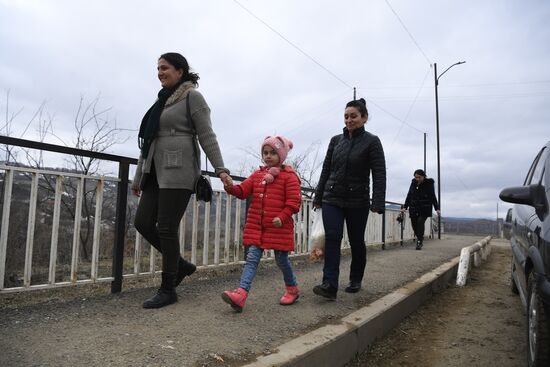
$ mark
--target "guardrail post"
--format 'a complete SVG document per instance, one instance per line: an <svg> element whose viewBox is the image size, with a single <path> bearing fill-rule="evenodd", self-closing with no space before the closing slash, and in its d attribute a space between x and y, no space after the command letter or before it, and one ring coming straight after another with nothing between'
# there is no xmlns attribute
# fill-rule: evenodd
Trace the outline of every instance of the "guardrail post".
<svg viewBox="0 0 550 367"><path fill-rule="evenodd" d="M129 162L125 161L121 161L119 164L119 178L120 180L118 184L116 209L115 232L115 239L113 255L112 275L114 279L111 284L111 293L117 293L121 292L123 275L123 263L125 239L126 211L127 206L128 186Z"/></svg>
<svg viewBox="0 0 550 367"><path fill-rule="evenodd" d="M403 246L404 232L405 221L406 219L404 215L403 214L403 219L400 223L400 246Z"/></svg>
<svg viewBox="0 0 550 367"><path fill-rule="evenodd" d="M382 214L382 250L385 250L386 234L386 229L385 231L386 223L386 211L384 210Z"/></svg>

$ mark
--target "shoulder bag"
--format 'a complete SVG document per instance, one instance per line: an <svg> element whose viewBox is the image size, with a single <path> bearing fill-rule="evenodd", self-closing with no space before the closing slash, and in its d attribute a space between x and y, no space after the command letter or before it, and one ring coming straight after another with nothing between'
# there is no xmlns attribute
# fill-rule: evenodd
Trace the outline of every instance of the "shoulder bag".
<svg viewBox="0 0 550 367"><path fill-rule="evenodd" d="M194 192L197 199L206 202L210 202L212 198L213 192L211 185L209 176L200 174L194 184ZM188 93L186 99L187 114L187 118L189 122L193 128L195 132L193 139L193 145L194 153L196 158L195 162L200 173L200 163L199 152L197 148L198 142L198 137L194 123L191 116L190 107L190 93Z"/></svg>

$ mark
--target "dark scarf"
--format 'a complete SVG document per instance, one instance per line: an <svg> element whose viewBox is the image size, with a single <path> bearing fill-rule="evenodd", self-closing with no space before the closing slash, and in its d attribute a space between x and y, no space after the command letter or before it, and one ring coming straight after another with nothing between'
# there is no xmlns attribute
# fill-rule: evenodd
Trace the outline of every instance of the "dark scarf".
<svg viewBox="0 0 550 367"><path fill-rule="evenodd" d="M138 136L138 146L141 150L142 158L147 158L151 144L157 134L159 127L160 116L168 99L185 80L182 79L172 87L163 88L159 91L157 100L149 109L144 116L141 123Z"/></svg>

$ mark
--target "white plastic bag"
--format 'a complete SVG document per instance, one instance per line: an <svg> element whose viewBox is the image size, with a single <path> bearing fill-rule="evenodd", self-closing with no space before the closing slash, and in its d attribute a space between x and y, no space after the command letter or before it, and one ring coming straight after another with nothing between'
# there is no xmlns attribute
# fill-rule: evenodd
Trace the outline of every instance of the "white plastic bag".
<svg viewBox="0 0 550 367"><path fill-rule="evenodd" d="M324 255L325 243L325 234L322 215L321 207L312 212L313 221L309 238L308 248L310 255L310 260L318 260L322 259Z"/></svg>

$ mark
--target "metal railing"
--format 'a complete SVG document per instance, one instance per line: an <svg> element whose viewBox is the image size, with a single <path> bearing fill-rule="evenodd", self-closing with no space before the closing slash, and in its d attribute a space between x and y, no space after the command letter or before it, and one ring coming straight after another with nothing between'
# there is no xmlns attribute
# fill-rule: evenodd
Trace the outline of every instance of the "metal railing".
<svg viewBox="0 0 550 367"><path fill-rule="evenodd" d="M138 164L136 159L28 141L0 136L0 144L4 144L119 162L118 177L92 176L75 173L5 165L0 165L0 176L3 180L2 221L0 232L0 293L57 287L70 285L111 281L111 292L120 292L123 278L156 274L160 269L160 256L135 230L127 209L135 198L129 195L129 164ZM184 257L200 267L215 267L243 262L243 252L241 245L242 231L246 214L246 201L234 198L216 189L211 203L198 202L193 196L180 225L180 250ZM364 238L368 244L379 244L383 249L387 243L396 243L415 238L409 220L401 223L396 220L400 211L388 209L383 216L370 214ZM295 250L291 256L307 255L311 220L312 200L304 197L301 211L295 215ZM61 198L71 196L64 190L69 182L75 187L75 196L70 198L74 211L71 224L64 213ZM82 255L84 248L80 238L82 223L89 223L91 233L91 255L86 257ZM111 198L116 186L114 219L104 215L106 208L104 196ZM88 213L88 222L82 216L82 204L90 200L93 213ZM47 181L54 183L48 195L40 194L40 183ZM10 227L19 226L22 233L18 242L10 237ZM343 248L350 246L344 230ZM264 258L273 257L273 252L267 251ZM37 208L38 197L43 198ZM67 233L70 226L73 233ZM85 195L91 192L90 199ZM235 177L239 181L245 178Z"/></svg>

